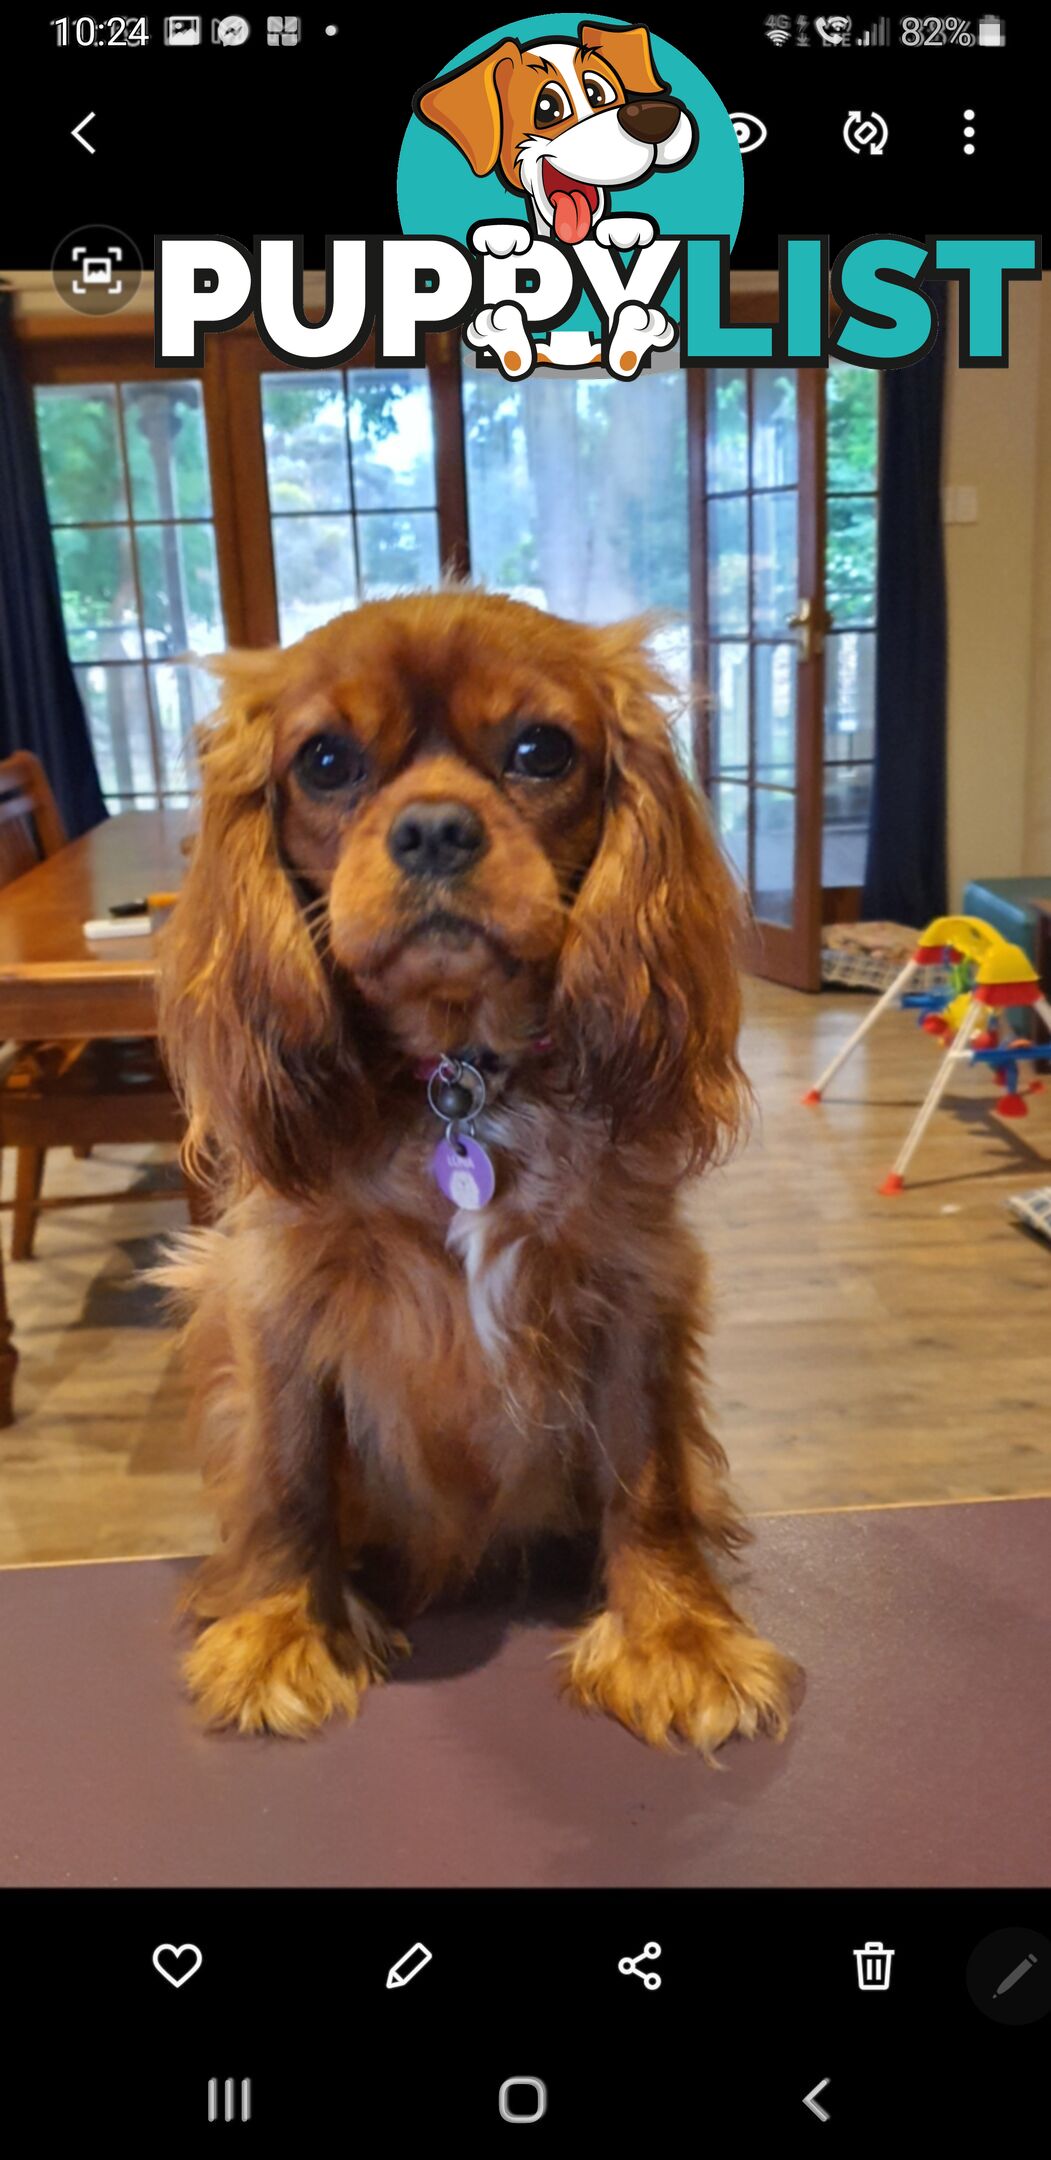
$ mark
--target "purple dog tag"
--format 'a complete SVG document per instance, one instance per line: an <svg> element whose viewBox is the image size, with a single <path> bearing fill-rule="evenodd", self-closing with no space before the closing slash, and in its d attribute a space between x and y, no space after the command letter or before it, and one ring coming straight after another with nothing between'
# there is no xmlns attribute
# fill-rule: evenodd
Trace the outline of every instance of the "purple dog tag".
<svg viewBox="0 0 1051 2160"><path fill-rule="evenodd" d="M447 1136L437 1143L432 1159L432 1171L443 1194L456 1207L468 1210L480 1210L488 1204L495 1190L495 1173L492 1161L484 1147L473 1139L461 1137L454 1141Z"/></svg>

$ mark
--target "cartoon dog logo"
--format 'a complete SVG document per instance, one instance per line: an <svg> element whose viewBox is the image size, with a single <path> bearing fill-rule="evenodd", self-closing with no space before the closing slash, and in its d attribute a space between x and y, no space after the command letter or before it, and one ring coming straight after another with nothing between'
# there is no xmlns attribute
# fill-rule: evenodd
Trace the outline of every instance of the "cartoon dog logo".
<svg viewBox="0 0 1051 2160"><path fill-rule="evenodd" d="M496 172L509 192L525 197L532 225L516 221L475 225L470 240L477 251L502 256L527 252L535 235L574 250L590 239L607 248L631 250L651 245L659 230L652 218L611 208L610 191L635 185L654 171L681 167L692 156L697 144L697 124L656 71L646 27L614 28L582 22L577 39L556 35L525 47L508 37L484 55L419 90L413 102L418 117L455 143L479 178ZM484 308L465 331L472 345L492 348L505 374L526 372L535 358L554 359L546 347L535 352L522 308L507 300L497 308ZM647 351L673 344L678 330L662 309L630 302L619 312L626 321L614 325L609 360L617 373L636 373ZM574 336L572 364L599 361L602 349L589 339L584 352Z"/></svg>

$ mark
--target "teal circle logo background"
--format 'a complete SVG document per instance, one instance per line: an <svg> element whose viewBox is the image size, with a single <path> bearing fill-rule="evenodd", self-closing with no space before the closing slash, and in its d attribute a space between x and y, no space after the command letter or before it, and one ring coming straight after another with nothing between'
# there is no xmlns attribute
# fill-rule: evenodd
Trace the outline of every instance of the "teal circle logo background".
<svg viewBox="0 0 1051 2160"><path fill-rule="evenodd" d="M726 107L704 74L672 44L650 33L655 69L696 121L698 142L691 160L680 168L662 171L656 168L640 183L612 191L612 211L628 215L635 211L654 218L662 234L725 234L732 248L739 229L744 197L743 157ZM404 234L439 234L464 242L471 227L480 221L529 223L525 196L507 191L496 173L478 179L455 144L412 114L404 136L396 175L399 218ZM577 39L582 18L579 8L572 13L538 14L512 21L457 51L439 72L447 75L510 36L527 47L532 41L561 37ZM585 296L567 327L592 326L595 306ZM678 316L678 280L676 276L663 303L670 314ZM602 18L612 27L629 26L633 19Z"/></svg>

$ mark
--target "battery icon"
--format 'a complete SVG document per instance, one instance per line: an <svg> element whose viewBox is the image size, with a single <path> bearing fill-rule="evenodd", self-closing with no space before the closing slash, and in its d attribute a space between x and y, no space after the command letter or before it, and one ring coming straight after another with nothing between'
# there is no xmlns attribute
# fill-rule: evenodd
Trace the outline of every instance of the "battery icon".
<svg viewBox="0 0 1051 2160"><path fill-rule="evenodd" d="M978 19L978 43L980 47L1004 47L1006 42L1005 20L993 15L985 15Z"/></svg>

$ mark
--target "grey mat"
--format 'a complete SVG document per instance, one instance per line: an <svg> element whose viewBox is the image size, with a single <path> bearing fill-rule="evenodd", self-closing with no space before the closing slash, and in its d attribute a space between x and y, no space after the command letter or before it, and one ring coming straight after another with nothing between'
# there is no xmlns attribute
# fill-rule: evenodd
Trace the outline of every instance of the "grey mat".
<svg viewBox="0 0 1051 2160"><path fill-rule="evenodd" d="M172 1561L90 1565L0 1573L0 1880L4 1885L395 1886L1041 1885L1051 1877L1051 1500L1036 1500L786 1517L761 1524L742 1597L759 1623L807 1666L807 1695L786 1745L733 1743L720 1775L689 1755L655 1755L612 1724L572 1712L556 1699L549 1660L565 1595L430 1614L413 1628L415 1655L394 1683L371 1696L359 1721L304 1743L201 1735L178 1691L170 1617L182 1568Z"/></svg>

